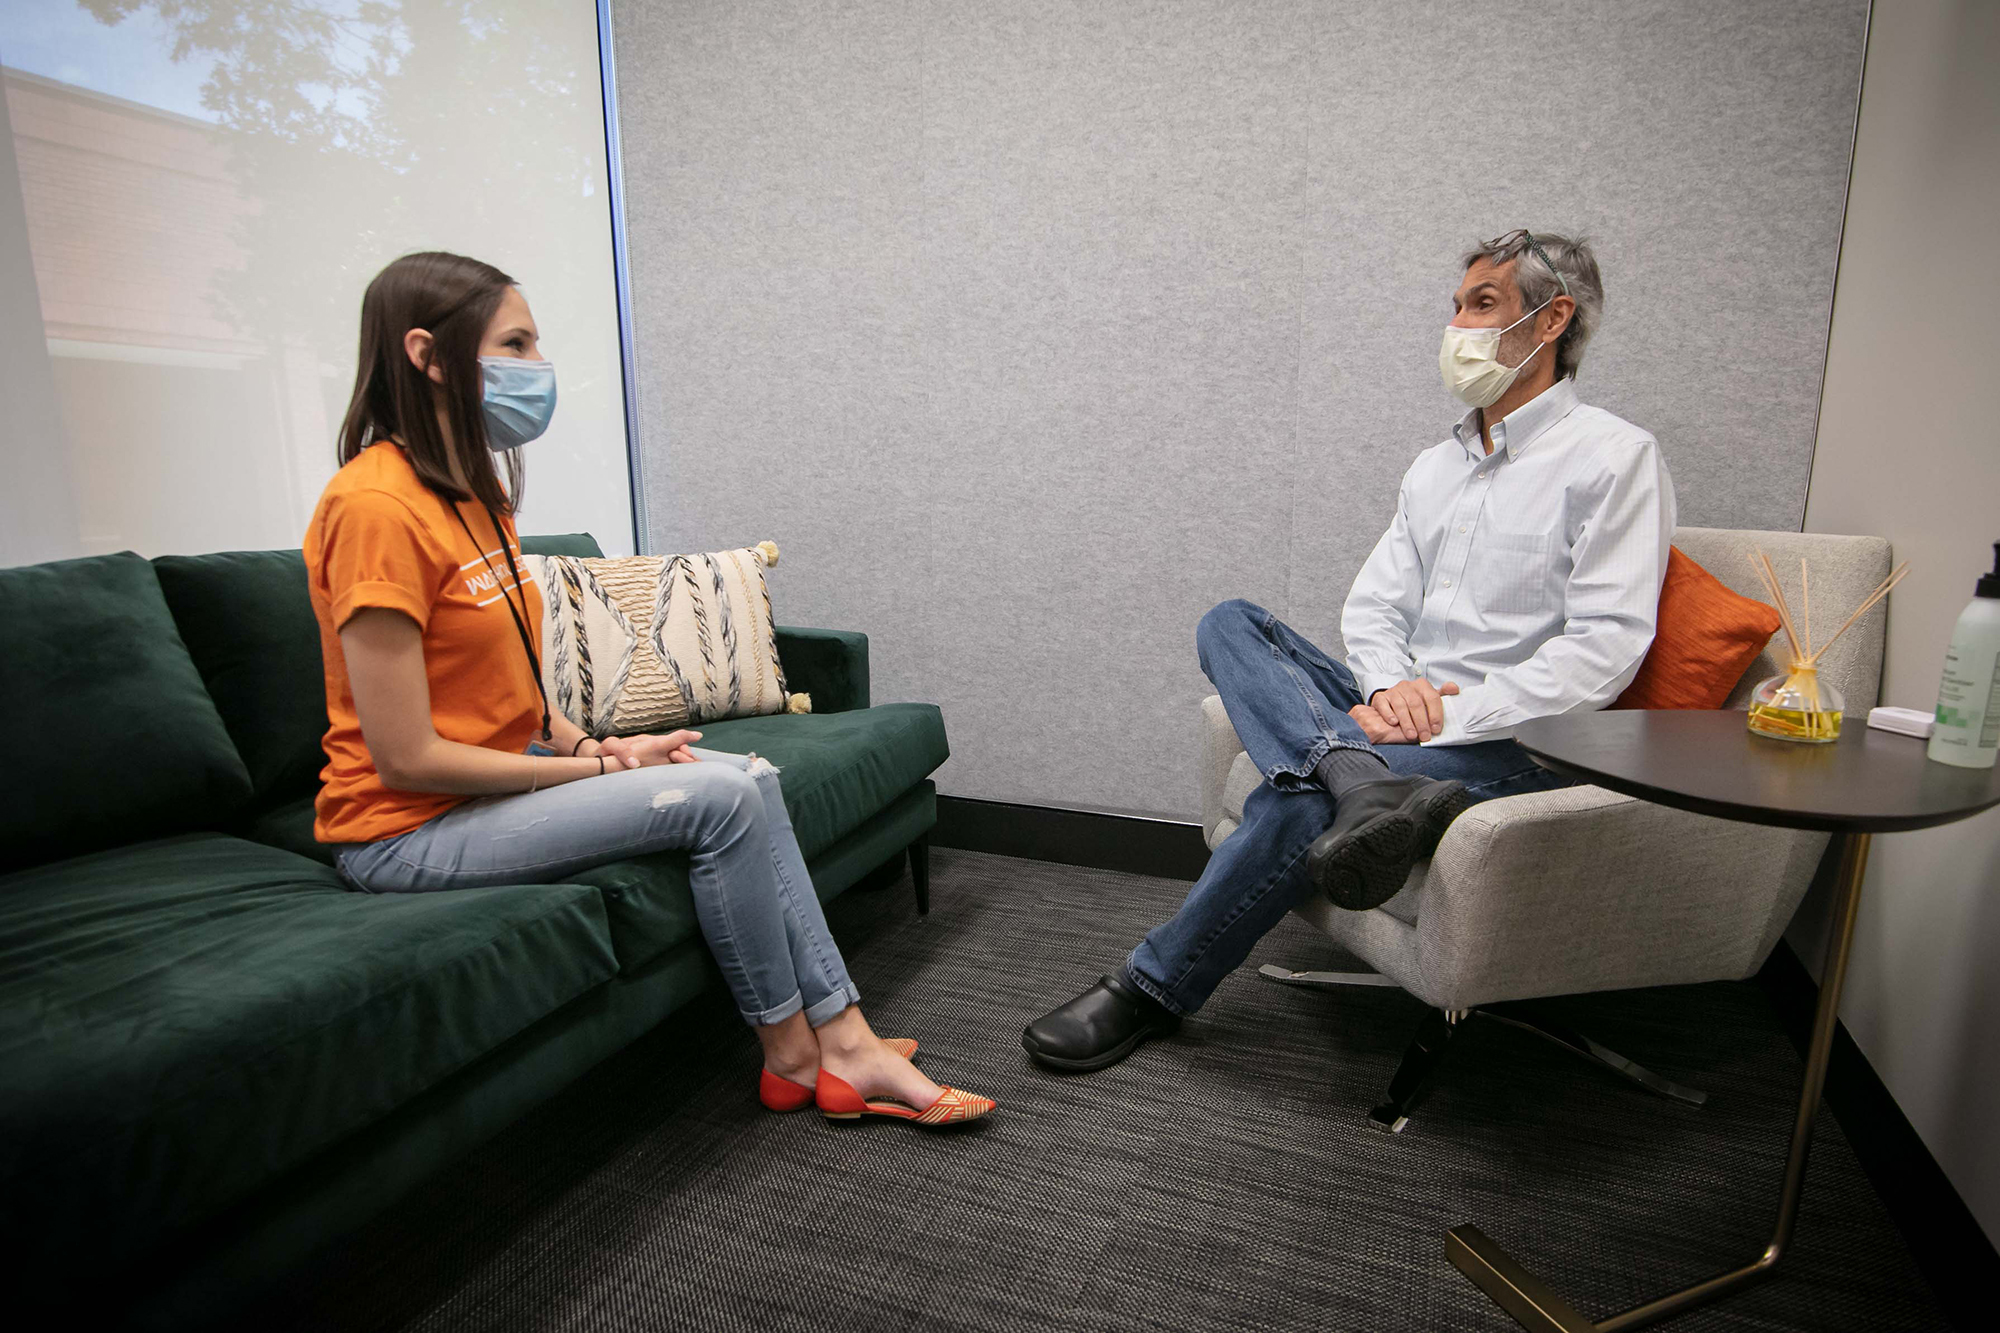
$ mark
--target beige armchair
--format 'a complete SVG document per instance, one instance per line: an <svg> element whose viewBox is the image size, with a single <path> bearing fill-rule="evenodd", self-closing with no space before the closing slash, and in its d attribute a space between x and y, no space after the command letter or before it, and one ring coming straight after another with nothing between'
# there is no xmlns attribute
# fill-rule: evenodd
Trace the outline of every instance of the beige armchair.
<svg viewBox="0 0 2000 1333"><path fill-rule="evenodd" d="M1588 785L1482 802L1454 822L1431 860L1419 864L1398 894L1378 909L1348 913L1317 897L1297 911L1375 973L1294 973L1266 965L1264 975L1296 985L1388 984L1401 987L1431 1006L1372 1119L1381 1128L1400 1132L1452 1041L1474 1016L1526 1027L1653 1091L1699 1104L1704 1094L1670 1083L1583 1036L1540 1019L1520 1002L1548 996L1748 977L1757 971L1787 926L1825 850L1828 835L1761 827L1676 811ZM1814 637L1827 636L1890 570L1890 546L1878 538L1680 528L1674 544L1735 591L1764 599L1747 557L1755 547L1768 553L1797 608L1800 557L1811 560ZM1236 831L1246 798L1263 779L1240 744L1218 697L1202 703L1204 832L1211 850ZM1831 651L1820 672L1846 699L1846 726L1860 726L1877 698L1884 641L1885 610L1879 604ZM1754 684L1782 668L1769 647L1739 683L1727 706L1742 709Z"/></svg>

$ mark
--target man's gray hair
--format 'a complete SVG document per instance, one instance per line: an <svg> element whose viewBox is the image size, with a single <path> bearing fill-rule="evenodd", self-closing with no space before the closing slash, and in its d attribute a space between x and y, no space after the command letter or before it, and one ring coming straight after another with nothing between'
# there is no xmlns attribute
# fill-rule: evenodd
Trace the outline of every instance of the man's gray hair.
<svg viewBox="0 0 2000 1333"><path fill-rule="evenodd" d="M1577 309L1557 345L1558 376L1576 376L1585 349L1602 320L1603 289L1598 264L1587 240L1550 233L1518 230L1468 250L1462 260L1466 270L1483 258L1497 266L1515 260L1514 276L1525 312L1536 310L1566 288Z"/></svg>

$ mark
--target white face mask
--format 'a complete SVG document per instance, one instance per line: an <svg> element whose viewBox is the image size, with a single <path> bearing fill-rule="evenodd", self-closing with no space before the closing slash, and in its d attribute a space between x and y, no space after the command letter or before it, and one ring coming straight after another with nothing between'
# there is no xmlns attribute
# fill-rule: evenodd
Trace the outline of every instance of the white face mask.
<svg viewBox="0 0 2000 1333"><path fill-rule="evenodd" d="M1444 387L1470 408L1484 408L1499 400L1513 383L1521 371L1546 344L1540 344L1517 366L1509 367L1498 361L1498 349L1503 334L1537 314L1550 303L1546 302L1504 329L1488 328L1469 328L1447 325L1438 356Z"/></svg>

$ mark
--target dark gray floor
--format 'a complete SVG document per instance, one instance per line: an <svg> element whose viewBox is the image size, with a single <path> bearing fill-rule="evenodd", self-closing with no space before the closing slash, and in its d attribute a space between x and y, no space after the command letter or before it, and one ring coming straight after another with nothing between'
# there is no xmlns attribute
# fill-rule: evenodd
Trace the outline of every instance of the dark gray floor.
<svg viewBox="0 0 2000 1333"><path fill-rule="evenodd" d="M1562 1001L1554 1012L1629 1056L1712 1094L1700 1111L1648 1096L1524 1034L1489 1023L1463 1041L1417 1119L1398 1137L1366 1123L1421 1009L1391 989L1302 992L1258 979L1256 962L1326 967L1332 947L1294 920L1276 932L1183 1034L1099 1075L1059 1078L1032 1067L1017 1044L1021 1024L1090 981L1185 893L1177 882L937 850L931 916L915 918L907 885L842 897L830 912L878 1031L921 1037L932 1077L996 1096L1002 1108L985 1126L947 1135L762 1112L754 1100L755 1042L719 1002L708 1001L612 1060L303 1272L257 1326L317 1329L1127 1330L1164 1329L1508 1330L1515 1327L1443 1259L1444 1228L1473 1220L1595 1318L1751 1257L1766 1239L1801 1065L1760 992L1745 982ZM1670 1325L1674 1330L1927 1330L1945 1327L1909 1254L1831 1118L1822 1116L1794 1256L1773 1283Z"/></svg>

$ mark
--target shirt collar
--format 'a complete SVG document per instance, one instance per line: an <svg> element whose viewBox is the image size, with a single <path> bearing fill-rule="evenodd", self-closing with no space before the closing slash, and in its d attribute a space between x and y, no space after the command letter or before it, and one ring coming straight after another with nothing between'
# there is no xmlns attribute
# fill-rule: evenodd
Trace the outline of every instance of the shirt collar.
<svg viewBox="0 0 2000 1333"><path fill-rule="evenodd" d="M1580 404L1572 380L1565 376L1528 403L1524 404L1490 427L1496 450L1504 450L1511 460L1518 457L1539 435L1564 418ZM1466 452L1477 461L1485 456L1479 429L1479 409L1474 409L1466 414L1453 428L1454 436Z"/></svg>

